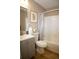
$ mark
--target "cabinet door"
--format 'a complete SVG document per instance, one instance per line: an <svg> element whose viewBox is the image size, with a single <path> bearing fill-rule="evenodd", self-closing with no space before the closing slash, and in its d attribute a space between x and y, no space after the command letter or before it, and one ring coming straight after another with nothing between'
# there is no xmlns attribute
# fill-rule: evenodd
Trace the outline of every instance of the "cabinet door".
<svg viewBox="0 0 79 59"><path fill-rule="evenodd" d="M26 44L28 44L27 40L22 41L20 42L20 46L21 56L22 59L28 59L28 45Z"/></svg>
<svg viewBox="0 0 79 59"><path fill-rule="evenodd" d="M22 59L31 59L31 57L35 55L35 39L33 38L29 39L28 39L20 42L20 46Z"/></svg>
<svg viewBox="0 0 79 59"><path fill-rule="evenodd" d="M33 38L31 39L29 39L28 42L28 53L29 51L28 55L29 53L29 58L30 58L35 55L35 39Z"/></svg>

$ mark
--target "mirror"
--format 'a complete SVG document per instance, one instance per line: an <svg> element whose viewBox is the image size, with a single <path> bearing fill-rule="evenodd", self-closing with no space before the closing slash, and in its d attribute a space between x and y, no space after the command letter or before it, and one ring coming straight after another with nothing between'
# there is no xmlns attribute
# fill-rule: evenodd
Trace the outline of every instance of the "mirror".
<svg viewBox="0 0 79 59"><path fill-rule="evenodd" d="M27 14L27 9L26 9L22 7L20 7L20 35L22 35L26 33L26 26Z"/></svg>

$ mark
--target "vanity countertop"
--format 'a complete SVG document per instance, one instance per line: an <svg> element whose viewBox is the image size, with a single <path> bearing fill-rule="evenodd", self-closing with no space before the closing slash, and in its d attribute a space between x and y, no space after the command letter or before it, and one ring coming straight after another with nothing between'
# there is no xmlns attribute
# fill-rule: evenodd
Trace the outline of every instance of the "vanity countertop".
<svg viewBox="0 0 79 59"><path fill-rule="evenodd" d="M20 41L21 41L25 40L30 39L35 37L32 35L26 34L24 34L20 36Z"/></svg>

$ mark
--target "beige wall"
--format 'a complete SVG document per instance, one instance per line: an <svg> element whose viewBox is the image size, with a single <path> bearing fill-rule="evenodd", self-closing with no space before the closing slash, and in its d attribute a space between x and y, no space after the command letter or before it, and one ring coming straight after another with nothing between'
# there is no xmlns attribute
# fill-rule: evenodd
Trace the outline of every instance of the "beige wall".
<svg viewBox="0 0 79 59"><path fill-rule="evenodd" d="M35 23L32 23L30 20L31 20L31 11L36 12L37 13L37 16L38 16L37 18L38 18L37 20L39 20L39 18L38 17L39 17L39 13L40 13L46 10L42 8L40 5L38 5L36 2L34 2L34 0L29 0L29 6L28 9L20 8L21 10L20 10L20 26L21 26L21 31L25 31L25 29L28 30L28 26L30 24L34 30L36 28L37 29L37 24L38 24L38 22ZM23 10L25 10L23 11ZM22 10L23 9L23 10ZM26 13L27 12L27 13ZM26 15L27 14L27 15ZM37 31L37 30L36 31Z"/></svg>
<svg viewBox="0 0 79 59"><path fill-rule="evenodd" d="M36 12L38 17L37 16L38 19L36 20L41 20L39 18L40 14L39 13L46 11L45 9L38 4L32 0L29 0L29 7L27 13L28 11L28 18L27 23L31 23L29 24L34 28L32 29L36 28L37 30L37 22L35 23L33 23L29 20L31 20L30 15L31 15L31 11L32 11ZM20 19L21 25L21 29L24 30L25 30L25 26L26 28L25 23L25 17L27 17L25 14L25 12L21 10L20 13L21 11L20 16L21 21ZM58 14L58 11L53 11L55 12L50 12L45 14L45 16L55 15Z"/></svg>
<svg viewBox="0 0 79 59"><path fill-rule="evenodd" d="M37 29L37 23L39 22L34 23L30 21L31 19L31 11L34 12L36 12L38 17L37 16L38 19L36 20L39 20L39 13L44 12L46 10L43 8L35 2L33 0L29 0L29 4L28 13L29 19L28 17L28 22L26 23L30 22L30 26L31 25L33 29ZM37 33L37 30L36 31Z"/></svg>

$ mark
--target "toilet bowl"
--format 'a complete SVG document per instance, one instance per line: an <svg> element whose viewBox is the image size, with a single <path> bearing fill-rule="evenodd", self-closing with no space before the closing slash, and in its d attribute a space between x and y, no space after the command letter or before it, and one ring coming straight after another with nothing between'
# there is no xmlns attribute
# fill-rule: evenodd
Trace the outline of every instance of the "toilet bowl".
<svg viewBox="0 0 79 59"><path fill-rule="evenodd" d="M47 43L44 41L36 41L37 48L37 52L41 54L45 53L44 52L44 48L48 47L47 46Z"/></svg>
<svg viewBox="0 0 79 59"><path fill-rule="evenodd" d="M36 45L36 49L38 53L43 54L44 52L44 48L48 47L47 46L47 42L46 41L38 40L38 37L39 33L33 33L33 34L35 37Z"/></svg>

